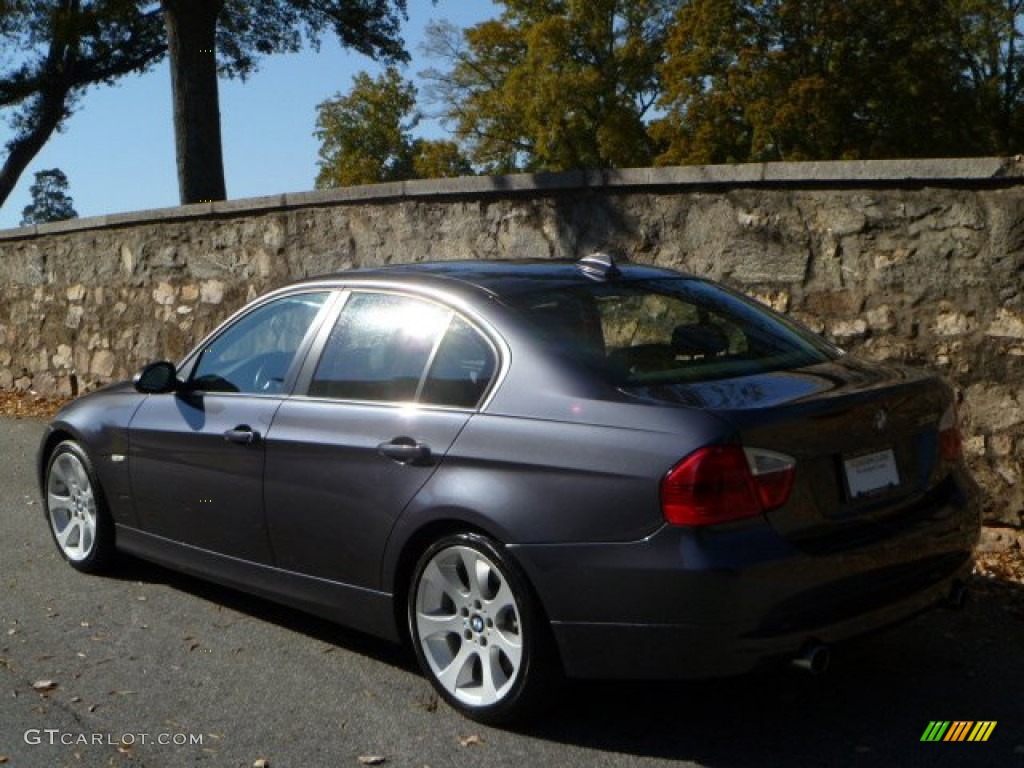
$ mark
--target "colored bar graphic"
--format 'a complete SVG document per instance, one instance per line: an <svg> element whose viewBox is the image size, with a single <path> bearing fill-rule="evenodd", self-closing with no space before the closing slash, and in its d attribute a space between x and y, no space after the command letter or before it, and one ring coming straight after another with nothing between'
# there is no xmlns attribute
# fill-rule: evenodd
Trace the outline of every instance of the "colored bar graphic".
<svg viewBox="0 0 1024 768"><path fill-rule="evenodd" d="M921 742L935 742L939 741L954 742L972 741L977 742L988 741L998 721L930 721L921 737Z"/></svg>
<svg viewBox="0 0 1024 768"><path fill-rule="evenodd" d="M975 726L968 738L969 741L987 741L993 732L996 725L996 721L980 721Z"/></svg>
<svg viewBox="0 0 1024 768"><path fill-rule="evenodd" d="M949 721L931 721L922 736L920 741L940 741L945 734L950 724Z"/></svg>
<svg viewBox="0 0 1024 768"><path fill-rule="evenodd" d="M974 725L973 721L954 721L951 726L949 731L943 741L963 741L970 729Z"/></svg>

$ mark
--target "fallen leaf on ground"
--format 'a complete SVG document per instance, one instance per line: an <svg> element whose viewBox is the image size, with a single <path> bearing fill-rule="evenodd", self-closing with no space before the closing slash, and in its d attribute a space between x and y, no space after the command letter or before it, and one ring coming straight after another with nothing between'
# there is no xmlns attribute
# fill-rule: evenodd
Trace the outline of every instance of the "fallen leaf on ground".
<svg viewBox="0 0 1024 768"><path fill-rule="evenodd" d="M51 680L39 680L32 683L32 688L37 691L42 692L52 691L57 688L57 683Z"/></svg>
<svg viewBox="0 0 1024 768"><path fill-rule="evenodd" d="M256 759L253 764L253 768L269 768L270 764L266 759Z"/></svg>
<svg viewBox="0 0 1024 768"><path fill-rule="evenodd" d="M357 757L360 764L367 765L379 765L383 764L387 761L386 757L378 755L365 755Z"/></svg>
<svg viewBox="0 0 1024 768"><path fill-rule="evenodd" d="M464 747L483 745L485 742L483 738L476 734L472 734L465 737L459 737L459 743Z"/></svg>

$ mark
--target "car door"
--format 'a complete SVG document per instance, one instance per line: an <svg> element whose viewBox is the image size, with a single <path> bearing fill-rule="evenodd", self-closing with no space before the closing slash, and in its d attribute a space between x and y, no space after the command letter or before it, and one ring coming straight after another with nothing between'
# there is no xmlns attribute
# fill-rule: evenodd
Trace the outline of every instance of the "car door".
<svg viewBox="0 0 1024 768"><path fill-rule="evenodd" d="M130 424L130 473L135 506L142 529L150 533L224 555L267 564L273 561L266 530L262 490L266 434L288 386L298 372L302 351L307 348L332 293L320 290L279 297L259 305L237 318L183 366L184 386L177 392L148 396Z"/></svg>
<svg viewBox="0 0 1024 768"><path fill-rule="evenodd" d="M332 328L323 330L323 351L318 360L311 360L294 396L282 405L268 434L265 495L269 530L280 567L326 579L367 588L378 587L381 554L395 519L435 470L493 380L497 359L493 345L469 322L445 306L421 298L382 292L355 291L350 295Z"/></svg>

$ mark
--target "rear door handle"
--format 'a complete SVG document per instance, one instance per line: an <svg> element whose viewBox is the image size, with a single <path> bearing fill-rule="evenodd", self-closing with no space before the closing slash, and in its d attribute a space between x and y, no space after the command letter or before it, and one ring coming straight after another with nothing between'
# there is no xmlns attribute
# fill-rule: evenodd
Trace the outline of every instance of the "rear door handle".
<svg viewBox="0 0 1024 768"><path fill-rule="evenodd" d="M379 453L402 464L422 464L427 462L431 456L431 451L428 445L416 441L411 438L403 437L397 437L390 441L379 444L377 448Z"/></svg>
<svg viewBox="0 0 1024 768"><path fill-rule="evenodd" d="M238 444L253 444L259 437L259 433L255 431L248 425L243 424L235 427L224 432L224 436L225 440Z"/></svg>

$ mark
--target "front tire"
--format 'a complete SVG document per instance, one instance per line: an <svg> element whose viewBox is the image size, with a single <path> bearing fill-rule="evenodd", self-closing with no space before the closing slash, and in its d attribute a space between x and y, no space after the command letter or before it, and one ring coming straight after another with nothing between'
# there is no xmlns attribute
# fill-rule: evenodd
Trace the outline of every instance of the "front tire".
<svg viewBox="0 0 1024 768"><path fill-rule="evenodd" d="M45 487L45 507L51 533L62 556L75 569L88 573L98 573L109 567L114 555L114 529L101 489L89 458L77 442L69 440L57 445L50 457L47 465Z"/></svg>
<svg viewBox="0 0 1024 768"><path fill-rule="evenodd" d="M525 578L494 541L476 534L459 534L442 538L426 550L415 567L408 595L408 619L412 643L420 666L439 694L454 708L476 721L493 724L512 722L533 713L557 675L549 631Z"/></svg>

